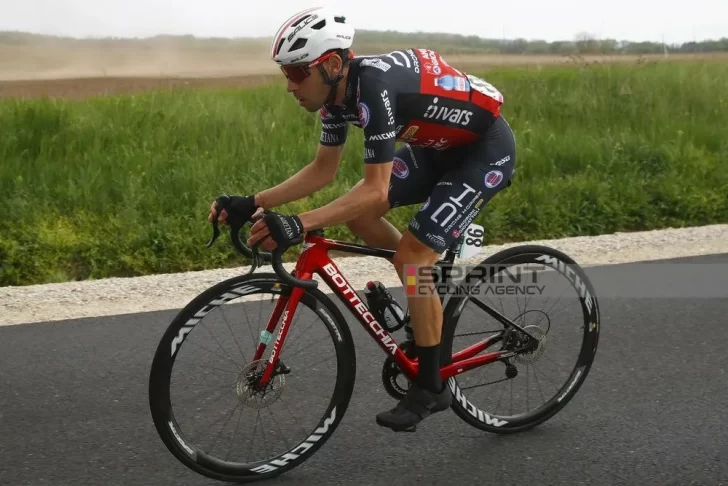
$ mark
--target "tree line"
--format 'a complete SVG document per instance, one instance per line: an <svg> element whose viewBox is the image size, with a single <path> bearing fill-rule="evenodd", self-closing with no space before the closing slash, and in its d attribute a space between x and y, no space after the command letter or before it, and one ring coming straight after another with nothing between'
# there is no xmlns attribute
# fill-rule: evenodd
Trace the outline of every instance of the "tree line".
<svg viewBox="0 0 728 486"><path fill-rule="evenodd" d="M565 40L548 42L543 40L509 39L501 39L485 38L473 35L467 36L452 34L428 33L404 33L393 31L378 32L370 31L358 31L355 43L363 47L373 44L388 44L403 43L430 46L437 48L466 53L535 54L608 54L613 53L636 54L689 53L728 51L728 36L718 40L694 41L677 44L668 44L660 42L636 42L627 40L607 39L600 39L585 33L577 35L574 40Z"/></svg>
<svg viewBox="0 0 728 486"><path fill-rule="evenodd" d="M612 39L599 39L587 33L578 34L573 40L550 41L518 39L499 39L441 33L406 33L395 31L358 30L353 48L363 54L400 46L432 48L449 53L537 54L567 55L572 54L646 54L715 52L728 51L728 38L676 44L667 44L660 42L640 42ZM90 47L118 47L131 44L148 48L182 47L200 49L267 49L271 39L266 37L216 38L201 38L190 35L161 35L145 38L121 38L115 37L93 38L76 38L40 35L22 32L0 31L0 45L13 46L32 46L47 47L60 44Z"/></svg>

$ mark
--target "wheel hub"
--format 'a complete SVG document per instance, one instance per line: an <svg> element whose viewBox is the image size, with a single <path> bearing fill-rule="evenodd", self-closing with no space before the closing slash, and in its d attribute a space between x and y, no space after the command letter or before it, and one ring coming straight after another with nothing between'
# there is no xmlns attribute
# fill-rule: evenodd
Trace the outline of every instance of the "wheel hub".
<svg viewBox="0 0 728 486"><path fill-rule="evenodd" d="M243 405L255 409L262 409L267 407L279 399L282 393L285 383L285 375L280 371L281 365L277 369L266 386L262 388L257 385L262 376L269 360L259 360L251 362L243 368L237 380L236 391L238 397Z"/></svg>
<svg viewBox="0 0 728 486"><path fill-rule="evenodd" d="M535 325L525 326L523 329L533 336L538 342L536 349L526 352L520 353L513 357L514 361L523 364L531 364L539 360L545 349L546 332L541 328ZM524 345L528 337L519 332L518 334L524 339L518 339L518 345L520 346Z"/></svg>

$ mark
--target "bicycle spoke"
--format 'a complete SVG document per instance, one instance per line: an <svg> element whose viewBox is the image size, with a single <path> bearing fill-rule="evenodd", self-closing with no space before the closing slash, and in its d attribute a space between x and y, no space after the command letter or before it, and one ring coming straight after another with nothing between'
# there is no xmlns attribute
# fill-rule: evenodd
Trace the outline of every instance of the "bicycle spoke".
<svg viewBox="0 0 728 486"><path fill-rule="evenodd" d="M229 330L232 337L246 365L248 364L248 361L244 355L241 347L237 339L230 326L229 321L224 310L224 306L220 309L223 315L223 318L228 329ZM254 340L253 343L255 342Z"/></svg>
<svg viewBox="0 0 728 486"><path fill-rule="evenodd" d="M553 385L553 383L541 370L541 372L542 375L546 380L547 381ZM533 365L534 372L536 372L540 371L540 370L537 369L535 365ZM554 385L556 388L557 391L560 388L556 385Z"/></svg>
<svg viewBox="0 0 728 486"><path fill-rule="evenodd" d="M528 307L528 302L530 301L531 297L531 295L527 295L525 304L524 305L524 309ZM535 280L534 283L535 285Z"/></svg>
<svg viewBox="0 0 728 486"><path fill-rule="evenodd" d="M568 286L566 286L564 290L557 300L555 301L549 309L549 313L553 308L561 299L561 298L567 290L572 289L572 287ZM538 326L538 325L544 317L544 316L548 315L548 312L543 312L543 313L535 325Z"/></svg>
<svg viewBox="0 0 728 486"><path fill-rule="evenodd" d="M522 327L523 325L523 317L524 319L523 312L520 306L520 301L517 295L516 296L516 305L518 309L518 314L520 317L521 322L520 323ZM505 315L505 313L502 314Z"/></svg>
<svg viewBox="0 0 728 486"><path fill-rule="evenodd" d="M283 400L282 395L279 399L284 405L288 410L291 415L294 419L295 423L299 425L300 428L304 435L304 436L307 435L307 431L301 426L301 422L300 421L292 411L286 401Z"/></svg>
<svg viewBox="0 0 728 486"><path fill-rule="evenodd" d="M285 356L288 361L299 353L307 348L300 344L293 349L298 350L294 353L288 354L286 350L281 353L281 360L285 354L282 353L286 353ZM310 329L312 328L315 321L315 318L307 329L301 332L301 336ZM300 314L297 314L294 320L300 317ZM287 336L287 342L291 338ZM291 323L291 328L293 328L293 323ZM301 342L299 341L292 341L295 342ZM315 314L314 317L318 317Z"/></svg>
<svg viewBox="0 0 728 486"><path fill-rule="evenodd" d="M539 379L538 381L538 376L536 372L534 364L530 364L529 367L533 368L533 371L539 392L544 403L548 402L547 401L544 396L541 387Z"/></svg>
<svg viewBox="0 0 728 486"><path fill-rule="evenodd" d="M233 433L233 437L230 443L234 443L236 435L240 425L240 421L242 417L242 409L239 415L235 430ZM228 453L226 456L226 462L229 458L229 456L232 449L232 444L229 450L228 449Z"/></svg>
<svg viewBox="0 0 728 486"><path fill-rule="evenodd" d="M291 447L289 442L279 425L277 420L275 420L275 418L269 407L266 407L265 409L273 419L273 421L275 425L278 429L282 436L284 441L286 444L287 449L290 449Z"/></svg>
<svg viewBox="0 0 728 486"><path fill-rule="evenodd" d="M289 354L281 354L281 359L285 356L286 359L289 360L294 357L298 355L301 352L309 348L307 347L302 347L301 349L296 351L295 353ZM325 340L325 337L318 341L316 342L321 342Z"/></svg>
<svg viewBox="0 0 728 486"><path fill-rule="evenodd" d="M510 384L510 390L511 404L510 415L513 415L513 382L511 379Z"/></svg>
<svg viewBox="0 0 728 486"><path fill-rule="evenodd" d="M217 440L232 416L241 404L241 402L238 402L233 410L230 414L220 430L211 443L210 454L214 449L215 445L217 442ZM219 419L212 423L210 427L215 424L219 422L223 418L219 418Z"/></svg>
<svg viewBox="0 0 728 486"><path fill-rule="evenodd" d="M254 428L252 438L250 442L250 451L252 452L254 447L253 446L255 437L257 430L258 420L256 419ZM250 458L249 457L249 455L246 455L246 458ZM250 463L249 459L246 461Z"/></svg>
<svg viewBox="0 0 728 486"><path fill-rule="evenodd" d="M234 363L241 369L244 367L235 362L222 346L218 340L213 336L211 331L209 330L205 324L203 324L203 328L205 328L210 335L215 341L218 346L222 351L224 353L227 355L228 359Z"/></svg>
<svg viewBox="0 0 728 486"><path fill-rule="evenodd" d="M492 312L497 312L498 311L493 311L492 307L489 306L483 302L479 299L478 299L473 296L468 296L468 300L474 303L478 308L482 310L489 316L493 318L495 318L491 313ZM501 314L503 316L505 315L502 311ZM490 310L491 312L488 311Z"/></svg>
<svg viewBox="0 0 728 486"><path fill-rule="evenodd" d="M195 361L190 361L190 364L198 368L202 369L206 369L224 372L230 374L234 374L238 375L240 372L240 370L228 370L220 368L214 367L209 367L203 368L203 365Z"/></svg>
<svg viewBox="0 0 728 486"><path fill-rule="evenodd" d="M508 386L504 384L501 388L501 394L495 408L496 411L499 410L499 407L504 394L507 387Z"/></svg>
<svg viewBox="0 0 728 486"><path fill-rule="evenodd" d="M563 366L556 362L548 356L545 355L545 353L540 357L542 358L553 363L559 367L561 367Z"/></svg>
<svg viewBox="0 0 728 486"><path fill-rule="evenodd" d="M188 342L185 343L190 346L194 346L200 349L204 350L213 355L220 357L229 361L233 363L237 368L237 372L238 372L243 368L228 356L224 356L219 354L218 353L196 343L192 341Z"/></svg>
<svg viewBox="0 0 728 486"><path fill-rule="evenodd" d="M258 341L255 336L253 332L249 317L248 318L248 313L243 311L243 315L245 316L246 321L248 325L250 337L251 339L251 343L252 343L254 347ZM259 312L262 313L262 311Z"/></svg>
<svg viewBox="0 0 728 486"><path fill-rule="evenodd" d="M306 371L317 365L330 360L336 357L336 355L333 355L333 356L317 362L303 369L298 371L300 373L304 371Z"/></svg>
<svg viewBox="0 0 728 486"><path fill-rule="evenodd" d="M203 393L211 391L217 391L217 392L225 390L235 390L235 389L237 385L237 381L231 384L222 385L218 385L211 387L205 388L196 392L200 393ZM201 384L195 383L191 383L194 385L203 385L200 383Z"/></svg>
<svg viewBox="0 0 728 486"><path fill-rule="evenodd" d="M526 410L530 410L529 397L529 373L528 366L526 366L526 401L527 405Z"/></svg>
<svg viewBox="0 0 728 486"><path fill-rule="evenodd" d="M260 410L258 410L258 419L260 420L261 424L261 432L263 436L264 447L267 452L267 443L265 431L265 428L263 424L263 421L260 415Z"/></svg>
<svg viewBox="0 0 728 486"><path fill-rule="evenodd" d="M556 312L549 317L549 319L552 323L553 322L555 317L559 315L568 309L570 309L570 307L565 307L565 308ZM537 326L539 324L546 314L542 314L539 320L535 325Z"/></svg>

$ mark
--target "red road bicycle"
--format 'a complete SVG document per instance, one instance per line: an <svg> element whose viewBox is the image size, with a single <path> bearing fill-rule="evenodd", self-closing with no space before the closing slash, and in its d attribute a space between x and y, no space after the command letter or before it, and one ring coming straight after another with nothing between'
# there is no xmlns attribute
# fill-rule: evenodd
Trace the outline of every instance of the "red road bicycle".
<svg viewBox="0 0 728 486"><path fill-rule="evenodd" d="M204 291L179 312L162 337L153 360L149 382L149 401L154 424L164 444L177 459L194 471L214 479L241 482L275 477L297 466L313 455L332 435L346 413L354 388L356 361L352 333L340 309L319 288L314 276L318 275L381 348L386 357L381 376L387 391L394 399L402 398L418 370L417 360L411 353L411 332L400 345L392 334L393 329L380 323L329 255L334 251L392 259L394 251L325 238L323 230L307 232L293 274L285 270L280 257L283 250L277 248L271 253L260 252L241 243L239 226L230 228L233 246L254 261L249 273L225 280ZM584 382L596 353L599 330L599 309L594 289L585 272L567 255L554 249L537 245L521 245L493 254L468 271L464 279L455 280L452 273L442 272L440 281L451 291L439 296L444 305L441 375L453 394L452 410L466 423L486 432L504 434L525 431L551 418L571 400ZM181 427L178 417L186 401L172 404L171 384L173 367L182 349L211 312L238 299L254 301L257 294L270 293L275 304L268 318L259 327L261 338L241 346L228 322L228 327L246 362L233 370L237 378L214 391L232 402L242 415L244 409L258 410L252 437L260 435L270 443L270 432L288 427L276 419L271 427L257 426L274 402L292 412L312 408L306 397L320 389L312 384L295 404L284 401L282 391L298 372L284 351L293 344L287 340L295 315L306 306L321 319L325 339L330 339L336 363L325 367L311 365L318 375L328 371L336 374L334 388L322 414L307 428L294 419L289 426L303 431L303 437L280 444L280 449L253 460L242 460L246 453L229 450L223 459L211 452L221 440L219 434L206 449L203 440L192 439L194 425L200 423L203 409L217 405L203 393L194 395L198 403L188 428ZM578 295L578 326L573 330L579 342L577 358L561 373L554 392L547 398L542 391L547 378L534 367L550 344L547 338L554 320L542 311L527 311L518 304L514 319L474 295L474 289L504 280L496 275L518 265L539 266L533 275L543 280L565 276L569 288ZM539 407L519 414L500 413L479 407L460 385L461 374L478 369L494 370L500 378L485 385L513 381L524 367L527 384L532 366L543 400ZM201 368L206 361L201 349L235 362L223 347L232 339L215 340L218 348L190 347L193 365ZM465 231L435 265L435 274L453 264L462 247L464 239L473 235ZM456 337L478 335L487 331L493 335L460 349L453 344ZM215 410L216 424L200 426L206 432L215 430L218 423L227 417L226 425L234 419L226 412ZM471 302L482 315L470 320L463 318L464 306ZM488 316L502 327L492 332L477 328ZM261 262L271 262L274 273L252 273ZM476 331L454 334L458 327L475 323ZM216 221L208 248L220 234ZM533 312L540 323L525 324ZM226 208L226 198L218 198L218 208ZM243 349L249 350L252 359L245 358ZM248 319L245 303L241 312ZM210 373L202 381L207 384ZM524 399L529 402L529 390Z"/></svg>

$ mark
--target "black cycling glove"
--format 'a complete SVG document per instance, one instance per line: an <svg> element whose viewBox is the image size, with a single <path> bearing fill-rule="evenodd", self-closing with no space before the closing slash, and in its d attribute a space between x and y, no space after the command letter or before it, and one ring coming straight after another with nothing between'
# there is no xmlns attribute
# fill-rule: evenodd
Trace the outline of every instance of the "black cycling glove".
<svg viewBox="0 0 728 486"><path fill-rule="evenodd" d="M232 226L237 225L241 226L251 219L253 215L259 207L255 204L255 200L254 196L230 196L230 202L227 208L227 223Z"/></svg>
<svg viewBox="0 0 728 486"><path fill-rule="evenodd" d="M302 242L303 226L299 217L295 215L286 216L273 212L266 212L264 219L269 230L271 238L276 242L278 246L284 249Z"/></svg>

